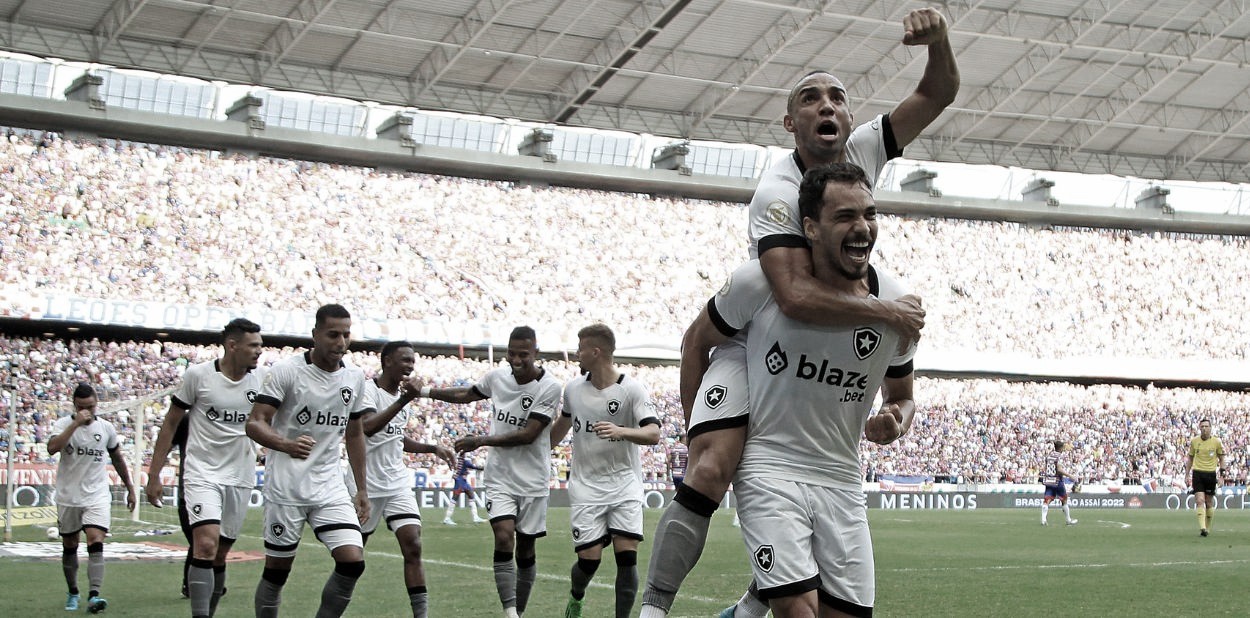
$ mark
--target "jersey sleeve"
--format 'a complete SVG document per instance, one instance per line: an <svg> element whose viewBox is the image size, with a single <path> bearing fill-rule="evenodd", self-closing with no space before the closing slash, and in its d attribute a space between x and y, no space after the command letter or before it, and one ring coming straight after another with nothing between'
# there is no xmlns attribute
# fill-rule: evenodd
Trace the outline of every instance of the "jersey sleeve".
<svg viewBox="0 0 1250 618"><path fill-rule="evenodd" d="M378 388L371 380L365 379L362 371L360 374L360 384L357 390L360 394L355 400L348 416L353 419L359 418L363 415L368 413L381 411L378 404Z"/></svg>
<svg viewBox="0 0 1250 618"><path fill-rule="evenodd" d="M746 327L757 312L768 302L772 295L769 285L758 260L752 260L742 265L732 273L724 286L708 303L708 311L713 323L722 334L730 338Z"/></svg>
<svg viewBox="0 0 1250 618"><path fill-rule="evenodd" d="M633 412L637 426L642 427L649 424L661 425L654 402L645 386L641 383L631 379L630 384L631 399L633 400Z"/></svg>
<svg viewBox="0 0 1250 618"><path fill-rule="evenodd" d="M471 386L471 389L476 392L484 398L489 399L492 395L492 384L497 373L493 370L488 372L477 382Z"/></svg>
<svg viewBox="0 0 1250 618"><path fill-rule="evenodd" d="M294 372L289 363L282 363L272 367L263 380L260 391L257 395L256 402L272 406L276 408L280 407L286 397L293 378Z"/></svg>
<svg viewBox="0 0 1250 618"><path fill-rule="evenodd" d="M184 371L182 379L174 393L171 396L171 404L180 408L185 411L191 409L196 402L199 384L199 380L200 372L193 365Z"/></svg>
<svg viewBox="0 0 1250 618"><path fill-rule="evenodd" d="M902 149L897 147L888 113L875 117L870 121L855 128L848 140L846 148L847 160L861 167L867 175L874 190L877 180L886 163L892 159L902 156Z"/></svg>
<svg viewBox="0 0 1250 618"><path fill-rule="evenodd" d="M106 421L104 424L107 429L105 430L108 435L108 439L106 441L106 450L111 451L117 449L120 445L120 441L116 429L113 424Z"/></svg>
<svg viewBox="0 0 1250 618"><path fill-rule="evenodd" d="M571 386L573 385L576 380L584 379L584 377L570 379L564 386L562 397L561 416L567 417L571 417L573 413L570 397Z"/></svg>
<svg viewBox="0 0 1250 618"><path fill-rule="evenodd" d="M73 421L73 414L59 418L55 421L51 427L49 437L58 435L64 431Z"/></svg>

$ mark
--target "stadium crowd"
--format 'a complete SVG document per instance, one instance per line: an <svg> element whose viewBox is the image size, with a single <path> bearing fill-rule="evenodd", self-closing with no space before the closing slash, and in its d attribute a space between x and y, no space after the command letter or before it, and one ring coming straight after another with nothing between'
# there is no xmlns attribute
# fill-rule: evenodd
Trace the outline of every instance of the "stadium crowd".
<svg viewBox="0 0 1250 618"><path fill-rule="evenodd" d="M892 475L926 476L949 482L1034 483L1051 440L1058 438L1074 444L1069 466L1086 482L1183 484L1184 451L1201 418L1211 418L1228 452L1229 480L1245 485L1250 442L1250 393L1186 389L1135 388L1120 386L919 378L916 387L919 409L913 431L897 443L886 447L863 444L864 478ZM127 452L132 451L138 407L143 406L145 444L150 451L169 401L165 395L189 364L212 358L219 352L213 347L170 343L77 341L0 336L0 375L21 375L30 378L15 381L16 428L9 426L7 408L0 407L0 462L11 434L15 437L16 462L48 462L46 442L52 422L68 409L69 392L79 379L100 384L104 410L110 410ZM666 481L665 448L682 433L682 417L677 397L677 368L624 365L622 370L649 384L664 426L661 445L644 450L643 468L649 480ZM422 398L413 403L419 413L408 428L415 439L449 445L460 435L487 431L489 407L483 402L465 407ZM487 361L444 356L419 358L415 372L439 387L470 384L493 366ZM548 359L544 365L563 381L576 374L577 364ZM348 359L372 374L380 367L375 353L353 352ZM568 447L564 444L553 452L552 465L558 479L567 467ZM427 455L412 459L412 466L429 467L435 475L449 472ZM297 350L269 348L260 361L265 366ZM127 410L110 402L140 400Z"/></svg>
<svg viewBox="0 0 1250 618"><path fill-rule="evenodd" d="M30 307L2 299L46 292L106 299L161 300L226 307L309 308L331 299L363 316L504 324L533 323L542 330L569 331L600 320L627 334L678 342L681 331L730 270L745 257L746 215L743 205L455 178L107 140L64 139L54 134L9 132L0 149L0 314L25 315ZM1241 326L1250 295L1243 262L1250 245L1248 238L1129 233L1110 230L1038 229L1012 223L882 216L876 261L905 277L923 298L929 315L925 343L928 350L1010 353L1041 359L1079 357L1245 360L1250 353L1250 332Z"/></svg>

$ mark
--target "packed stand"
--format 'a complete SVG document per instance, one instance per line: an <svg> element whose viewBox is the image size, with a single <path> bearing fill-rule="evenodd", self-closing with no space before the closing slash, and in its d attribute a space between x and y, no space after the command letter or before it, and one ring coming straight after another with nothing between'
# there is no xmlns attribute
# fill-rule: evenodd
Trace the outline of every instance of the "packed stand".
<svg viewBox="0 0 1250 618"><path fill-rule="evenodd" d="M540 331L571 332L594 320L614 325L624 334L673 342L734 266L745 258L746 210L743 205L416 174L115 141L62 139L53 134L11 133L0 149L0 270L0 314L29 311L3 299L47 292L108 299L165 300L225 307L291 309L338 301L364 317L535 325ZM929 315L924 344L928 350L1015 353L1037 358L1090 357L1245 360L1250 353L1250 332L1241 326L1250 295L1243 262L1250 246L1246 238L1031 228L1013 223L883 217L876 261L903 276L923 298Z"/></svg>

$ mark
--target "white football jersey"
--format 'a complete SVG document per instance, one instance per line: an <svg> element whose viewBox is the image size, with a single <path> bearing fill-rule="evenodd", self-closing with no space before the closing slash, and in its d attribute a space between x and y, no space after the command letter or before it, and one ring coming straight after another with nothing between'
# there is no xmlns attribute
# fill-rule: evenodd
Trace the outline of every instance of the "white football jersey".
<svg viewBox="0 0 1250 618"><path fill-rule="evenodd" d="M748 326L747 357L750 412L747 441L739 468L739 478L776 478L843 489L861 489L859 444L876 395L886 376L901 377L911 374L914 346L901 355L896 354L899 337L882 323L848 327L825 327L792 320L780 312L758 261L751 261L738 268L724 288L707 304L713 322L727 337ZM871 295L892 300L907 293L900 283L875 268L867 275Z"/></svg>
<svg viewBox="0 0 1250 618"><path fill-rule="evenodd" d="M283 452L271 451L266 458L265 499L280 504L298 506L317 506L350 499L343 480L340 451L348 421L368 411L364 395L366 379L361 369L343 364L334 372L327 372L314 365L309 352L285 358L272 366L264 381L256 401L278 408L271 422L275 431L285 439L295 439L302 435L311 436L316 442L308 459L296 459Z"/></svg>
<svg viewBox="0 0 1250 618"><path fill-rule="evenodd" d="M78 507L110 502L110 484L106 467L110 462L108 451L119 447L119 440L114 426L108 421L97 418L90 424L77 428L70 437L68 443L59 453L54 499L58 505ZM60 435L75 419L70 415L59 419L52 425L51 436Z"/></svg>
<svg viewBox="0 0 1250 618"><path fill-rule="evenodd" d="M384 428L371 436L367 436L366 481L367 493L371 498L391 496L414 491L413 474L404 462L403 447L405 432L411 412L405 405L388 423ZM374 380L365 380L366 397L371 403L370 407L380 413L399 399L399 395L390 393L378 386ZM354 490L354 480L349 473L345 476L349 490Z"/></svg>
<svg viewBox="0 0 1250 618"><path fill-rule="evenodd" d="M561 394L561 384L543 368L538 378L524 384L518 384L510 367L500 367L487 373L471 388L491 401L491 435L499 435L515 432L530 422L537 422L531 417L542 417L547 424L534 441L527 445L504 447L490 447L483 479L483 486L494 488L513 495L535 497L549 495L550 463L550 425L558 411Z"/></svg>
<svg viewBox="0 0 1250 618"><path fill-rule="evenodd" d="M805 170L795 151L769 168L760 179L749 206L748 234L749 238L749 258L759 258L760 250L778 246L807 247L807 240L803 232L798 203L800 183ZM874 188L878 177L888 160L901 155L901 151L893 147L894 141L887 114L855 128L846 143L847 161L863 168L869 180L870 188Z"/></svg>
<svg viewBox="0 0 1250 618"><path fill-rule="evenodd" d="M183 471L185 480L229 486L254 487L256 483L256 447L245 432L245 424L261 387L265 371L261 369L249 371L238 381L232 381L221 372L219 359L196 364L187 369L179 386L172 396L172 403L188 412L188 430Z"/></svg>
<svg viewBox="0 0 1250 618"><path fill-rule="evenodd" d="M572 458L568 488L570 503L574 505L597 504L615 504L625 500L643 498L640 446L627 440L610 440L599 438L591 428L596 422L605 421L626 427L640 427L647 424L660 424L654 405L645 387L638 381L622 373L616 382L601 390L595 387L588 374L571 379L565 386L562 415L571 418Z"/></svg>

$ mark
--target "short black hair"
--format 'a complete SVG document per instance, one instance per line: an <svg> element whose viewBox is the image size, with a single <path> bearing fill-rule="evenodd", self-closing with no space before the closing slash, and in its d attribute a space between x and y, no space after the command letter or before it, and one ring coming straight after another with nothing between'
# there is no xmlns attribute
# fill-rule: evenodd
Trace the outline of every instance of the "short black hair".
<svg viewBox="0 0 1250 618"><path fill-rule="evenodd" d="M346 308L339 304L330 303L319 307L315 315L314 327L321 327L327 319L336 318L343 318L350 319L351 315Z"/></svg>
<svg viewBox="0 0 1250 618"><path fill-rule="evenodd" d="M73 399L83 399L95 397L96 393L95 389L89 384L84 382L77 383L77 385L73 393Z"/></svg>
<svg viewBox="0 0 1250 618"><path fill-rule="evenodd" d="M261 329L260 325L253 322L245 318L240 317L232 320L223 328L222 335L222 341L239 337L244 334L253 333L259 333Z"/></svg>
<svg viewBox="0 0 1250 618"><path fill-rule="evenodd" d="M513 329L509 338L510 340L527 339L536 341L536 332L532 327L526 326L518 326Z"/></svg>
<svg viewBox="0 0 1250 618"><path fill-rule="evenodd" d="M389 341L382 347L379 358L382 359L386 358L396 350L403 348L415 348L409 341L398 340L400 341Z"/></svg>
<svg viewBox="0 0 1250 618"><path fill-rule="evenodd" d="M851 184L861 184L871 192L872 188L865 171L856 164L845 162L841 162L817 167L809 170L805 173L800 185L799 198L800 218L808 217L814 220L819 220L820 211L824 201L824 194L828 183Z"/></svg>

